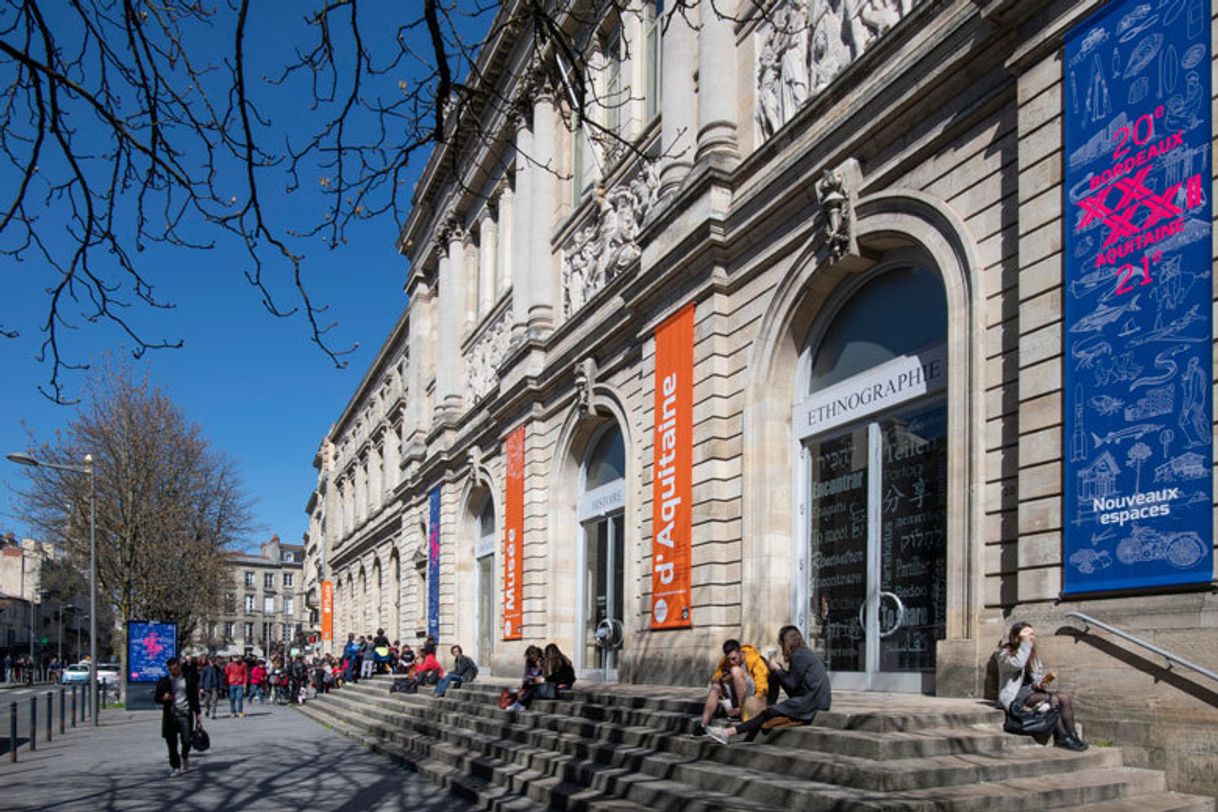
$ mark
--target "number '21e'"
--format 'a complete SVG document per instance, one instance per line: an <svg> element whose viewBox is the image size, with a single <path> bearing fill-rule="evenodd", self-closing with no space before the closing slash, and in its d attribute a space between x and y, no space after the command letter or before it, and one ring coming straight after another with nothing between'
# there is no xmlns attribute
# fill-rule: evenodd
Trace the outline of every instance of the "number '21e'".
<svg viewBox="0 0 1218 812"><path fill-rule="evenodd" d="M1140 286L1145 286L1152 282L1149 269L1151 264L1149 256L1143 256L1140 269L1131 264L1124 265L1118 270L1116 294L1120 295L1131 292L1135 286L1131 280L1135 271L1140 270L1141 279Z"/></svg>

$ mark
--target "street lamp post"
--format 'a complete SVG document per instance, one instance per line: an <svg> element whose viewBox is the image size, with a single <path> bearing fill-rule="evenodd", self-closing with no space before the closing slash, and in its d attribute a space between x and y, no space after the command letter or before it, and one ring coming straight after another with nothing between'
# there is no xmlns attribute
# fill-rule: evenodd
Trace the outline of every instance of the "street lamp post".
<svg viewBox="0 0 1218 812"><path fill-rule="evenodd" d="M89 695L94 727L99 724L98 703L98 684L96 640L97 636L96 577L96 541L95 537L96 515L95 478L92 454L87 454L84 459L85 466L74 466L43 462L30 455L22 453L11 453L6 456L11 462L32 467L43 467L68 472L88 475L90 491L90 638L90 662Z"/></svg>

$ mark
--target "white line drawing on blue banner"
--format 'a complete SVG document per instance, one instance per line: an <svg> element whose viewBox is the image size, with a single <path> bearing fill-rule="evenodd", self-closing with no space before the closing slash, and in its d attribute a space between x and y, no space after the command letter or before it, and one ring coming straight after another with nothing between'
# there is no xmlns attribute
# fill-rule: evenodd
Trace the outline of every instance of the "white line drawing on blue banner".
<svg viewBox="0 0 1218 812"><path fill-rule="evenodd" d="M1111 345L1103 339L1102 335L1091 336L1075 345L1071 352L1072 357L1077 361L1075 369L1092 369L1099 358L1106 355L1111 355L1112 351Z"/></svg>
<svg viewBox="0 0 1218 812"><path fill-rule="evenodd" d="M1076 258L1082 258L1089 254L1093 249L1095 242L1093 238L1089 236L1084 236L1078 243L1075 248L1074 253Z"/></svg>
<svg viewBox="0 0 1218 812"><path fill-rule="evenodd" d="M1159 8L1163 15L1163 22L1164 26L1171 26L1180 15L1186 4L1186 0L1160 0L1160 4Z"/></svg>
<svg viewBox="0 0 1218 812"><path fill-rule="evenodd" d="M1110 554L1106 551L1083 548L1070 555L1069 562L1082 574L1092 574L1100 570L1109 568L1112 562Z"/></svg>
<svg viewBox="0 0 1218 812"><path fill-rule="evenodd" d="M1137 6L1120 20L1117 27L1116 34L1119 42L1124 43L1131 41L1141 33L1158 22L1158 15L1153 13L1148 2Z"/></svg>
<svg viewBox="0 0 1218 812"><path fill-rule="evenodd" d="M1088 403L1096 412L1102 416L1110 416L1118 412L1124 405L1124 401L1109 395L1097 395L1089 399Z"/></svg>
<svg viewBox="0 0 1218 812"><path fill-rule="evenodd" d="M1121 61L1119 48L1114 47L1112 51L1111 64L1111 73L1114 79L1117 79L1121 73Z"/></svg>
<svg viewBox="0 0 1218 812"><path fill-rule="evenodd" d="M1128 382L1136 379L1144 368L1134 360L1134 355L1133 351L1127 351L1114 359L1102 358L1097 359L1094 372L1097 386L1108 386L1115 383Z"/></svg>
<svg viewBox="0 0 1218 812"><path fill-rule="evenodd" d="M1154 477L1154 482L1174 482L1206 478L1211 475L1211 469L1206 463L1206 458L1202 455L1192 451L1183 453L1156 467Z"/></svg>
<svg viewBox="0 0 1218 812"><path fill-rule="evenodd" d="M1097 449L1105 445L1118 445L1127 440L1139 440L1146 435L1160 430L1165 427L1161 424L1148 424L1132 426L1117 430L1110 431L1102 437L1091 431L1092 439Z"/></svg>
<svg viewBox="0 0 1218 812"><path fill-rule="evenodd" d="M1196 322L1202 321L1203 317L1199 313L1199 305L1194 305L1188 312L1174 320L1165 326L1159 327L1130 341L1130 346L1138 346L1148 343L1162 341L1176 341L1192 343L1206 342L1211 339L1207 336L1188 336L1180 334L1186 329Z"/></svg>
<svg viewBox="0 0 1218 812"><path fill-rule="evenodd" d="M1154 33L1142 39L1132 50L1128 61L1124 69L1121 73L1121 78L1130 79L1138 75L1155 59L1163 45L1164 39L1162 33Z"/></svg>
<svg viewBox="0 0 1218 812"><path fill-rule="evenodd" d="M1149 94L1149 77L1143 76L1138 78L1130 85L1128 93L1127 101L1130 106L1140 104Z"/></svg>
<svg viewBox="0 0 1218 812"><path fill-rule="evenodd" d="M1134 443L1127 452L1126 461L1126 465L1135 468L1135 492L1141 492L1140 481L1141 469L1145 462L1153 456L1153 452L1150 446L1144 442L1139 441Z"/></svg>
<svg viewBox="0 0 1218 812"><path fill-rule="evenodd" d="M1080 111L1080 95L1077 82L1077 76L1074 70L1069 71L1070 86L1069 93L1073 115L1077 116Z"/></svg>
<svg viewBox="0 0 1218 812"><path fill-rule="evenodd" d="M1128 319L1122 326L1117 335L1122 338L1132 335L1140 331L1141 328L1134 319Z"/></svg>
<svg viewBox="0 0 1218 812"><path fill-rule="evenodd" d="M1182 400L1178 423L1189 448L1208 446L1212 438L1212 432L1207 410L1209 382L1201 370L1199 357L1195 356L1190 359L1181 380Z"/></svg>
<svg viewBox="0 0 1218 812"><path fill-rule="evenodd" d="M1163 370L1159 375L1139 377L1128 387L1131 393L1142 386L1155 386L1171 380L1178 373L1178 366L1175 361L1171 361L1172 357L1188 350L1188 344L1180 344L1164 350L1157 354L1153 364L1156 369Z"/></svg>
<svg viewBox="0 0 1218 812"><path fill-rule="evenodd" d="M1198 66L1205 59L1206 53L1205 45L1200 44L1195 44L1186 51L1181 61L1181 66L1186 70L1190 70Z"/></svg>
<svg viewBox="0 0 1218 812"><path fill-rule="evenodd" d="M1194 39L1202 35L1208 29L1208 21L1205 16L1201 0L1188 0L1188 15L1187 19L1188 27L1188 39Z"/></svg>
<svg viewBox="0 0 1218 812"><path fill-rule="evenodd" d="M1095 310L1077 320L1070 328L1070 332L1075 333L1099 331L1109 324L1117 320L1126 313L1141 310L1138 304L1141 294L1135 294L1130 301L1116 306L1102 304Z"/></svg>
<svg viewBox="0 0 1218 812"><path fill-rule="evenodd" d="M1100 46L1108 40L1109 36L1108 31L1102 26L1091 30L1083 40L1078 51L1070 60L1070 67L1076 67L1082 64L1093 52L1097 51Z"/></svg>
<svg viewBox="0 0 1218 812"><path fill-rule="evenodd" d="M1111 114L1112 110L1111 101L1107 82L1099 55L1097 54L1092 57L1087 95L1085 103L1085 111L1092 121L1098 123Z"/></svg>
<svg viewBox="0 0 1218 812"><path fill-rule="evenodd" d="M1161 99L1175 92L1178 76L1178 55L1174 45L1169 45L1159 61L1159 83L1157 97Z"/></svg>
<svg viewBox="0 0 1218 812"><path fill-rule="evenodd" d="M1185 84L1184 95L1176 94L1168 98L1166 102L1167 115L1166 120L1166 126L1171 131L1190 131L1204 122L1200 114L1202 103L1206 101L1203 97L1200 79L1196 71L1190 71L1185 78Z"/></svg>
<svg viewBox="0 0 1218 812"><path fill-rule="evenodd" d="M1186 505L1207 504L1212 504L1212 498L1209 493L1208 488L1204 488L1193 493L1185 502Z"/></svg>
<svg viewBox="0 0 1218 812"><path fill-rule="evenodd" d="M1194 174L1194 162L1198 160L1203 165L1207 165L1211 147L1211 143L1207 140L1193 148L1173 150L1166 155L1162 159L1165 170L1166 183L1168 187L1172 186L1183 181Z"/></svg>
<svg viewBox="0 0 1218 812"><path fill-rule="evenodd" d="M1144 420L1165 415L1174 411L1175 404L1174 385L1169 385L1148 390L1134 405L1124 410L1124 417L1126 421Z"/></svg>
<svg viewBox="0 0 1218 812"><path fill-rule="evenodd" d="M1075 420L1070 445L1070 456L1071 462L1079 462L1087 460L1087 452L1086 433L1084 429L1084 409L1083 388L1081 383L1075 386L1074 409Z"/></svg>
<svg viewBox="0 0 1218 812"><path fill-rule="evenodd" d="M1126 111L1122 110L1112 118L1103 131L1098 131L1084 144L1076 149L1070 154L1069 165L1071 169L1078 169L1102 157L1111 155L1114 136L1123 128L1131 126ZM1087 186L1076 196L1079 184L1071 188L1071 197L1074 202L1078 202L1090 192L1089 177ZM1085 112L1090 114L1090 87Z"/></svg>
<svg viewBox="0 0 1218 812"><path fill-rule="evenodd" d="M1106 499L1116 494L1116 482L1122 470L1115 457L1108 451L1104 451L1092 462L1077 472L1078 487L1077 500L1081 505L1090 505L1093 499Z"/></svg>
<svg viewBox="0 0 1218 812"><path fill-rule="evenodd" d="M1130 536L1118 542L1116 549L1117 560L1126 565L1157 561L1165 561L1172 566L1181 569L1186 569L1196 564L1205 554L1205 549L1198 534L1192 531L1162 533L1150 527L1135 525Z"/></svg>
<svg viewBox="0 0 1218 812"><path fill-rule="evenodd" d="M1165 459L1169 457L1171 444L1174 439L1174 433L1172 429L1168 428L1161 432L1159 436L1159 441L1162 447L1162 455Z"/></svg>
<svg viewBox="0 0 1218 812"><path fill-rule="evenodd" d="M1207 268L1204 272L1196 273L1182 271L1182 256L1176 253L1162 265L1156 276L1156 287L1151 294L1158 304L1159 320L1164 311L1178 309L1186 300L1188 295L1198 279L1208 279L1212 272Z"/></svg>

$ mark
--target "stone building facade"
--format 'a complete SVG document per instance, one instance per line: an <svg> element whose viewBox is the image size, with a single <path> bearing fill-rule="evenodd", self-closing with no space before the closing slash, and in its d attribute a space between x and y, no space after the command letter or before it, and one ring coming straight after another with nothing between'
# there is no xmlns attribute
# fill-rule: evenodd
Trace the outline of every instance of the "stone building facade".
<svg viewBox="0 0 1218 812"><path fill-rule="evenodd" d="M689 15L649 2L587 30L592 125L575 126L561 57L523 35L493 37L479 58L482 82L508 103L469 106L461 123L484 137L437 146L424 172L398 246L410 263L407 307L329 435L334 457L323 494L327 571L335 586L335 640L383 626L408 641L436 624L441 642L459 642L493 673L517 674L525 644L557 641L587 679L701 683L722 639L734 635L770 647L780 624L796 623L827 661L837 687L979 696L992 689L991 653L1013 619L1037 623L1042 654L1077 696L1090 735L1127 745L1137 761L1166 769L1175 788L1218 793L1218 695L1202 676L1177 670L1119 638L1085 632L1065 614L1078 609L1213 668L1218 664L1218 605L1210 589L1063 599L1063 383L1078 361L1063 356L1065 35L1103 2L1098 0L782 0L771 5L702 3ZM658 448L657 331L693 307L689 624L657 631L654 559ZM504 447L524 427L519 537L507 533L510 474ZM505 612L519 588L521 637L505 633ZM520 541L520 583L504 564Z"/></svg>
<svg viewBox="0 0 1218 812"><path fill-rule="evenodd" d="M290 647L317 630L309 622L309 613L306 603L304 546L282 543L277 535L260 545L258 554L232 553L226 563L231 573L231 588L223 595L223 611L219 616L202 621L195 635L195 647L227 654L252 653L256 656L265 656L272 651Z"/></svg>

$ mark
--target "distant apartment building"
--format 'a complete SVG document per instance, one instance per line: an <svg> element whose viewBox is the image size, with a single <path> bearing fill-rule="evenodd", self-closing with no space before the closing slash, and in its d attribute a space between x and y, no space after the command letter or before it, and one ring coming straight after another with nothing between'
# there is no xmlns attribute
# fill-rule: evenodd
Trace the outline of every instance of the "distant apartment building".
<svg viewBox="0 0 1218 812"><path fill-rule="evenodd" d="M277 535L260 545L259 554L233 553L227 562L231 573L231 584L223 597L222 613L217 617L203 621L196 636L197 647L228 653L251 653L260 656L297 645L312 632L304 599L304 549L302 545L284 544Z"/></svg>
<svg viewBox="0 0 1218 812"><path fill-rule="evenodd" d="M53 656L75 660L83 649L80 628L81 619L86 623L83 646L87 647L87 615L71 601L44 592L42 572L45 563L62 560L62 549L53 544L30 539L17 539L10 534L0 539L0 659L9 654L16 657L33 655L35 661L43 666Z"/></svg>

